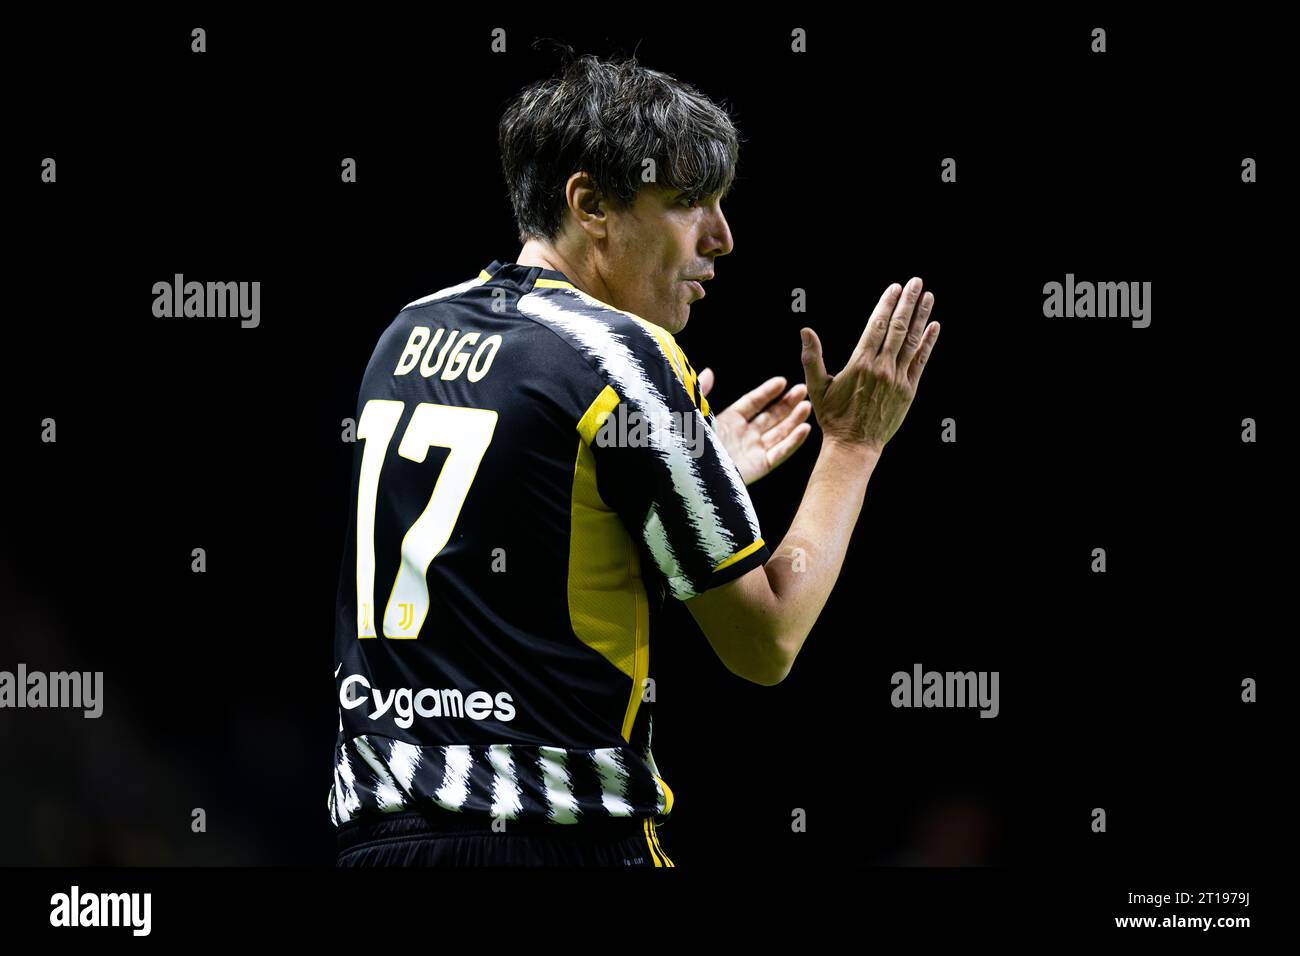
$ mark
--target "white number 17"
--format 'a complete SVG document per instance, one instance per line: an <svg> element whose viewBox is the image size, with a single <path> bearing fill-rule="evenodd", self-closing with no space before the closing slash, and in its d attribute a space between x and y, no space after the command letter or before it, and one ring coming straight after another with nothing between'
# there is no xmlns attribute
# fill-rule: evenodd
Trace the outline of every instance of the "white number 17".
<svg viewBox="0 0 1300 956"><path fill-rule="evenodd" d="M498 416L496 411L426 403L417 404L397 450L401 457L419 463L424 461L431 446L447 447L450 451L423 512L407 531L402 542L400 566L383 614L383 633L387 638L417 638L430 607L426 576L429 565L449 540L475 475L493 435ZM359 639L377 637L374 625L375 552L374 538L378 485L386 454L406 403L400 401L373 399L366 403L358 424L357 437L365 441L359 480L357 523L357 619Z"/></svg>

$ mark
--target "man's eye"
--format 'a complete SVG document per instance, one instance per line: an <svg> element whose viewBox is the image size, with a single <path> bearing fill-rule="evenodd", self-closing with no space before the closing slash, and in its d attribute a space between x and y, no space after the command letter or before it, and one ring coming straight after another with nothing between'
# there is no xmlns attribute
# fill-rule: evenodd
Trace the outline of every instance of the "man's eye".
<svg viewBox="0 0 1300 956"><path fill-rule="evenodd" d="M688 207L692 207L697 204L697 200L690 196L683 196L681 199L681 203Z"/></svg>

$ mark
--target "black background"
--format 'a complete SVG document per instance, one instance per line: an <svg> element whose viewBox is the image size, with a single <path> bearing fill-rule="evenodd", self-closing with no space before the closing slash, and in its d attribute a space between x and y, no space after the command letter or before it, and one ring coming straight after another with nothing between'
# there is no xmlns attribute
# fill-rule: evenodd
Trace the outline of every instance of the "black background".
<svg viewBox="0 0 1300 956"><path fill-rule="evenodd" d="M331 641L352 447L339 439L375 339L404 303L516 256L519 246L496 156L495 124L509 96L557 63L533 38L560 37L582 53L632 53L729 106L744 138L737 184L724 206L736 243L679 339L696 369L714 368L718 408L774 373L800 380L798 328L817 328L833 370L846 358L881 290L920 274L934 293L942 334L914 406L875 473L840 582L788 680L773 689L747 685L724 670L682 607L655 645L657 761L678 802L661 840L680 866L755 864L811 873L875 863L1003 863L1023 870L1194 865L1251 874L1273 837L1276 776L1269 732L1284 686L1271 666L1286 621L1275 616L1291 542L1281 537L1288 326L1280 248L1287 229L1272 152L1281 118L1266 23L1140 23L1113 15L829 15L802 9L760 16L708 6L624 25L587 10L396 17L312 14L281 22L204 12L159 19L14 22L5 182L9 261L5 334L6 506L0 512L0 668L104 670L105 716L9 710L0 714L0 863L13 865L333 863L326 802L335 732ZM892 709L890 675L918 661L928 669L1001 671L1001 715ZM262 281L262 324L153 318L151 285L177 272L189 279ZM1043 318L1043 283L1077 280L1152 282L1152 324ZM817 431L796 457L750 489L768 541L779 541L794 513L820 441ZM761 801L737 805L730 786L740 776L765 780ZM1261 703L1240 702L1242 678L1259 679ZM789 52L792 27L808 29L808 54ZM343 156L358 160L358 184L338 181ZM1108 53L1088 52L1096 25L1108 28ZM207 28L207 54L189 52L194 25ZM207 809L208 833L190 833L191 808ZM1260 183L1240 182L1245 156L1259 161ZM1091 833L1091 808L1107 808L1108 833ZM58 183L39 182L43 157L58 160ZM807 289L808 313L790 313L791 289ZM939 181L942 158L957 158L958 182ZM1108 573L1090 573L1092 548L1106 548ZM1242 419L1258 421L1259 443L1241 443ZM190 572L193 547L207 549L207 574ZM489 52L495 26L507 29L507 54ZM57 444L39 441L43 418L57 419ZM790 832L794 807L807 810L807 833ZM943 419L956 419L957 443L940 441Z"/></svg>

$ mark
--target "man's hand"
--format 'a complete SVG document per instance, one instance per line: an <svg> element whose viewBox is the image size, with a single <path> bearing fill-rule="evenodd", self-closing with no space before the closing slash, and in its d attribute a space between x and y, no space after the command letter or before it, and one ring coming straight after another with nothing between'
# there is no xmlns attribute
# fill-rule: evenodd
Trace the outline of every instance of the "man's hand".
<svg viewBox="0 0 1300 956"><path fill-rule="evenodd" d="M803 347L802 358L810 398L826 439L852 445L863 445L879 453L900 426L916 394L920 377L939 334L939 323L925 324L934 304L933 293L922 294L922 280L914 277L905 288L891 284L879 301L843 371L829 376L823 361L821 343L812 328L802 328Z"/></svg>
<svg viewBox="0 0 1300 956"><path fill-rule="evenodd" d="M786 385L786 378L777 376L742 397L727 408L715 414L715 429L723 446L736 465L745 483L750 485L769 473L793 454L811 433L811 425L806 422L813 405L805 399L808 390L804 384L797 384L774 403ZM701 393L707 396L714 383L714 375L709 367L699 373L698 382Z"/></svg>

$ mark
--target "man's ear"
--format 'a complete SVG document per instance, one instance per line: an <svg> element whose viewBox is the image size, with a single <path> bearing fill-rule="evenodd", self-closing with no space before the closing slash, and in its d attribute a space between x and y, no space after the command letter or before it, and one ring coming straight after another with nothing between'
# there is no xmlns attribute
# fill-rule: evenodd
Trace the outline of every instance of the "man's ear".
<svg viewBox="0 0 1300 956"><path fill-rule="evenodd" d="M570 176L566 184L566 200L570 211L577 225L585 231L593 239L602 239L606 237L608 201L601 194L595 182L589 174L579 171Z"/></svg>

